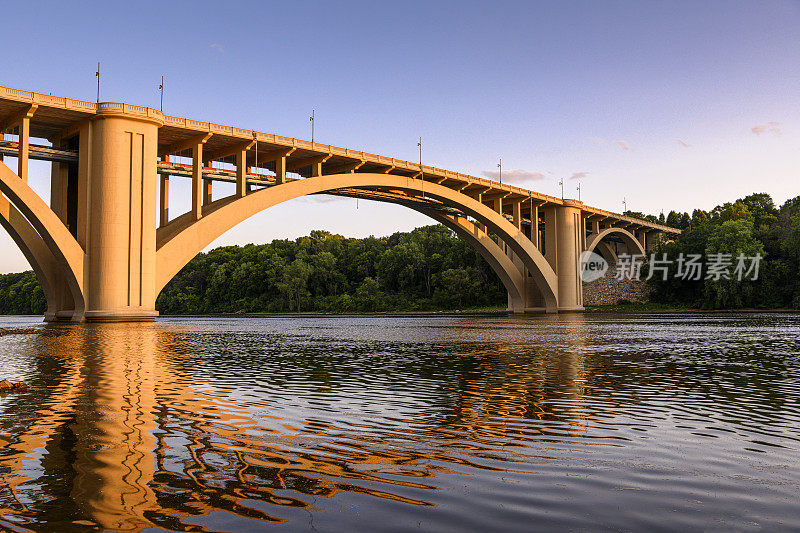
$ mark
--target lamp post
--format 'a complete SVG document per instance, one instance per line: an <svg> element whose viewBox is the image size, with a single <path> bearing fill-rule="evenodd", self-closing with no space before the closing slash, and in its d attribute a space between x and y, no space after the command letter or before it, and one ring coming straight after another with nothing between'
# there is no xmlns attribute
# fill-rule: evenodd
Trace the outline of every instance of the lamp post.
<svg viewBox="0 0 800 533"><path fill-rule="evenodd" d="M626 199L627 198L623 197L623 213L624 215L627 211L627 204Z"/></svg>
<svg viewBox="0 0 800 533"><path fill-rule="evenodd" d="M164 77L162 74L161 78L161 82L158 88L159 88L160 94L160 110L163 114L163 95L164 81Z"/></svg>
<svg viewBox="0 0 800 533"><path fill-rule="evenodd" d="M422 140L420 136L418 144L417 145L419 148L419 158L420 176L423 181L424 181L424 174L422 160Z"/></svg>
<svg viewBox="0 0 800 533"><path fill-rule="evenodd" d="M310 117L309 118L311 125L311 142L314 143L314 136L315 116L315 111L316 110L312 109L312 113Z"/></svg>
<svg viewBox="0 0 800 533"><path fill-rule="evenodd" d="M97 83L97 96L96 101L99 105L100 84L100 62L98 61L96 73Z"/></svg>
<svg viewBox="0 0 800 533"><path fill-rule="evenodd" d="M559 179L559 184L561 188L561 194L562 202L564 199L564 182L563 177Z"/></svg>
<svg viewBox="0 0 800 533"><path fill-rule="evenodd" d="M499 183L502 184L502 160L503 159L499 158L499 162L497 166L499 169Z"/></svg>
<svg viewBox="0 0 800 533"><path fill-rule="evenodd" d="M578 197L578 201L581 201L581 185L579 181L577 187Z"/></svg>

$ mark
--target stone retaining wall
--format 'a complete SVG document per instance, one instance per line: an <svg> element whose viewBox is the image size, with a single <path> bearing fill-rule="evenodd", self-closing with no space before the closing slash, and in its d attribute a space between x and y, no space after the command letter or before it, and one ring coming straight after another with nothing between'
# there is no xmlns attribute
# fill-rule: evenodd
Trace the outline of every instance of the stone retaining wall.
<svg viewBox="0 0 800 533"><path fill-rule="evenodd" d="M623 299L635 302L647 302L653 289L645 280L639 280L615 279L615 268L612 264L604 277L589 283L583 283L583 291L584 305L606 305L617 304L619 300Z"/></svg>

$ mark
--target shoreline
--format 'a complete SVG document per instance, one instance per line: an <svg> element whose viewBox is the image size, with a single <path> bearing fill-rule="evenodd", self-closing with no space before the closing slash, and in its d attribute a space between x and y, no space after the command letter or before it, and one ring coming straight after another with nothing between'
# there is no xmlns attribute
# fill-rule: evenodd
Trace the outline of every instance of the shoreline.
<svg viewBox="0 0 800 533"><path fill-rule="evenodd" d="M330 317L341 318L353 317L398 318L459 317L538 316L550 316L545 313L533 313L515 314L506 310L494 309L479 309L477 310L412 311L362 312L299 312L229 313L186 314L168 314L158 315L157 319L220 318L326 318ZM567 311L551 315L584 313L591 314L732 314L780 313L800 314L800 310L789 308L772 308L764 309L752 308L730 309L705 309L658 306L650 307L651 304L588 306L584 311ZM0 327L0 337L15 334L41 333L40 327ZM12 317L28 317L37 318L42 315L2 315ZM68 325L68 323L42 323L49 325Z"/></svg>
<svg viewBox="0 0 800 533"><path fill-rule="evenodd" d="M415 311L359 312L297 312L239 313L178 314L159 315L159 318L262 318L268 317L283 318L293 317L310 318L337 317L412 317L451 316L545 316L547 313L536 313L514 314L505 310L489 310ZM800 313L799 309L783 308L758 309L754 308L730 309L711 309L677 308L666 307L662 308L651 308L635 306L589 306L583 311L569 311L559 314L570 313L682 313L690 314L705 313Z"/></svg>

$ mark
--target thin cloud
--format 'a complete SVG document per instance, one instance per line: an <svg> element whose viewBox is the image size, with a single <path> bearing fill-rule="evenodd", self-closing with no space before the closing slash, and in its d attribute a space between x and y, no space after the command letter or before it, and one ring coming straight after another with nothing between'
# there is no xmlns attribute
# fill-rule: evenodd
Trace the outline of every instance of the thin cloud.
<svg viewBox="0 0 800 533"><path fill-rule="evenodd" d="M349 201L353 199L351 198L336 195L318 194L303 197L304 201L312 203L331 203L336 202Z"/></svg>
<svg viewBox="0 0 800 533"><path fill-rule="evenodd" d="M588 176L589 172L583 171L581 172L577 172L572 174L569 179L573 180L576 179L580 179L584 178Z"/></svg>
<svg viewBox="0 0 800 533"><path fill-rule="evenodd" d="M686 148L690 148L692 145L686 142L681 139L676 139L676 141L678 145Z"/></svg>
<svg viewBox="0 0 800 533"><path fill-rule="evenodd" d="M751 128L751 132L754 134L759 135L766 132L771 133L778 134L782 133L779 122L771 121L764 124L756 125Z"/></svg>
<svg viewBox="0 0 800 533"><path fill-rule="evenodd" d="M519 182L534 181L544 179L544 175L540 172L519 170L506 170L502 172L502 179L510 183ZM500 176L500 170L490 170L481 172L483 176L499 182Z"/></svg>
<svg viewBox="0 0 800 533"><path fill-rule="evenodd" d="M587 137L587 141L588 140L593 143L599 145L604 145L606 142L606 140L602 138L594 137Z"/></svg>
<svg viewBox="0 0 800 533"><path fill-rule="evenodd" d="M620 140L621 141L616 141L614 144L618 145L620 148L627 151L631 149L629 145L624 141Z"/></svg>
<svg viewBox="0 0 800 533"><path fill-rule="evenodd" d="M217 43L211 43L210 46L210 48L215 49L217 52L222 53L224 52L224 48L221 44Z"/></svg>

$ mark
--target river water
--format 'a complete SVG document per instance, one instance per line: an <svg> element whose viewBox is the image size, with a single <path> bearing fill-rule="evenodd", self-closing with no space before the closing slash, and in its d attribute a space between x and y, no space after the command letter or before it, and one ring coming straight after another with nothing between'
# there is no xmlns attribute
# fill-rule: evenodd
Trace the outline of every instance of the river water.
<svg viewBox="0 0 800 533"><path fill-rule="evenodd" d="M37 318L0 317L0 326L37 326L40 332L0 337L0 377L28 382L29 391L0 397L0 531L144 530L149 531L535 531L631 530L778 531L800 530L800 314L567 314L529 317L300 317L161 319L153 324L42 326Z"/></svg>

